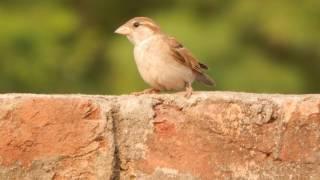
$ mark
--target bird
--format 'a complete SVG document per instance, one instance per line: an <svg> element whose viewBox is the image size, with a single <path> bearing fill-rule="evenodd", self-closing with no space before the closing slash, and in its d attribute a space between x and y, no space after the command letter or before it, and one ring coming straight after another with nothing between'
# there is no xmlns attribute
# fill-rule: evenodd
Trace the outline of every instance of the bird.
<svg viewBox="0 0 320 180"><path fill-rule="evenodd" d="M136 94L143 94L158 93L162 91L177 90L175 91L185 90L184 96L188 98L192 95L193 92L192 83L196 80L211 86L215 85L215 81L204 72L208 70L208 66L198 61L189 50L180 43L173 37L164 33L156 22L150 18L146 17L136 17L129 20L115 30L115 33L126 36L133 45L134 48L133 53L135 62L142 79L152 87Z"/></svg>

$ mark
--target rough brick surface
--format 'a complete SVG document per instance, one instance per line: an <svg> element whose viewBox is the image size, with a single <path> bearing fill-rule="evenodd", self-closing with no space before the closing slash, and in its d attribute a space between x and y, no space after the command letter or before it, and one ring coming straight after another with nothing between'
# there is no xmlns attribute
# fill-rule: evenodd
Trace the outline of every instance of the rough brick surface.
<svg viewBox="0 0 320 180"><path fill-rule="evenodd" d="M0 95L0 179L148 179L179 179L183 180L196 179L320 179L320 95L274 95L252 94L222 92L208 93L204 92L193 95L190 99L186 99L181 95L119 96L77 96L9 95Z"/></svg>
<svg viewBox="0 0 320 180"><path fill-rule="evenodd" d="M102 179L110 177L112 173L111 163L113 160L113 134L107 131L108 125L105 115L109 108L105 105L98 104L97 100L77 97L73 98L64 97L20 96L2 96L0 99L0 161L1 165L0 172L0 179L80 179Z"/></svg>

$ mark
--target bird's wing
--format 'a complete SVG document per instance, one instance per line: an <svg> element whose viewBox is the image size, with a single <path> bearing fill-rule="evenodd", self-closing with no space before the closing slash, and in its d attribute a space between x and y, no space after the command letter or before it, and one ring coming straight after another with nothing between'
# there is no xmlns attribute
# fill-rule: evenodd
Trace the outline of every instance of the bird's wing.
<svg viewBox="0 0 320 180"><path fill-rule="evenodd" d="M194 71L202 74L203 73L203 69L208 69L208 67L204 64L198 62L196 58L194 58L190 51L187 49L173 37L168 37L166 39L170 47L170 50L172 54L175 58L174 59L180 63L190 68Z"/></svg>

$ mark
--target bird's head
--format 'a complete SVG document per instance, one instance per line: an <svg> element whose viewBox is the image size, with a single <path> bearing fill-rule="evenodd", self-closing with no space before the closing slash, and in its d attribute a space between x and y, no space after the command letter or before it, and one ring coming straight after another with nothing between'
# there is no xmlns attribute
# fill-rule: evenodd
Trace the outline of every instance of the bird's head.
<svg viewBox="0 0 320 180"><path fill-rule="evenodd" d="M118 28L115 32L115 33L127 36L127 37L134 45L138 44L143 41L160 32L160 28L152 19L145 17L137 17L130 20Z"/></svg>

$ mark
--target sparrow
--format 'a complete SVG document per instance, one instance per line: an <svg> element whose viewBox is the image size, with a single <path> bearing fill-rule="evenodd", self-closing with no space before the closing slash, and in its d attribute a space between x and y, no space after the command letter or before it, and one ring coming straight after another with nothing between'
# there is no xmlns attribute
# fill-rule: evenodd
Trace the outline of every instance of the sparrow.
<svg viewBox="0 0 320 180"><path fill-rule="evenodd" d="M134 58L139 72L144 81L152 87L138 94L154 93L158 93L162 90L181 90L185 89L185 97L189 97L193 94L192 83L196 80L208 85L213 86L215 83L204 71L208 69L206 65L198 61L187 48L186 48L173 37L167 35L161 31L160 26L155 23L151 18L145 17L135 17L116 29L115 33L126 36L130 42L134 45Z"/></svg>

